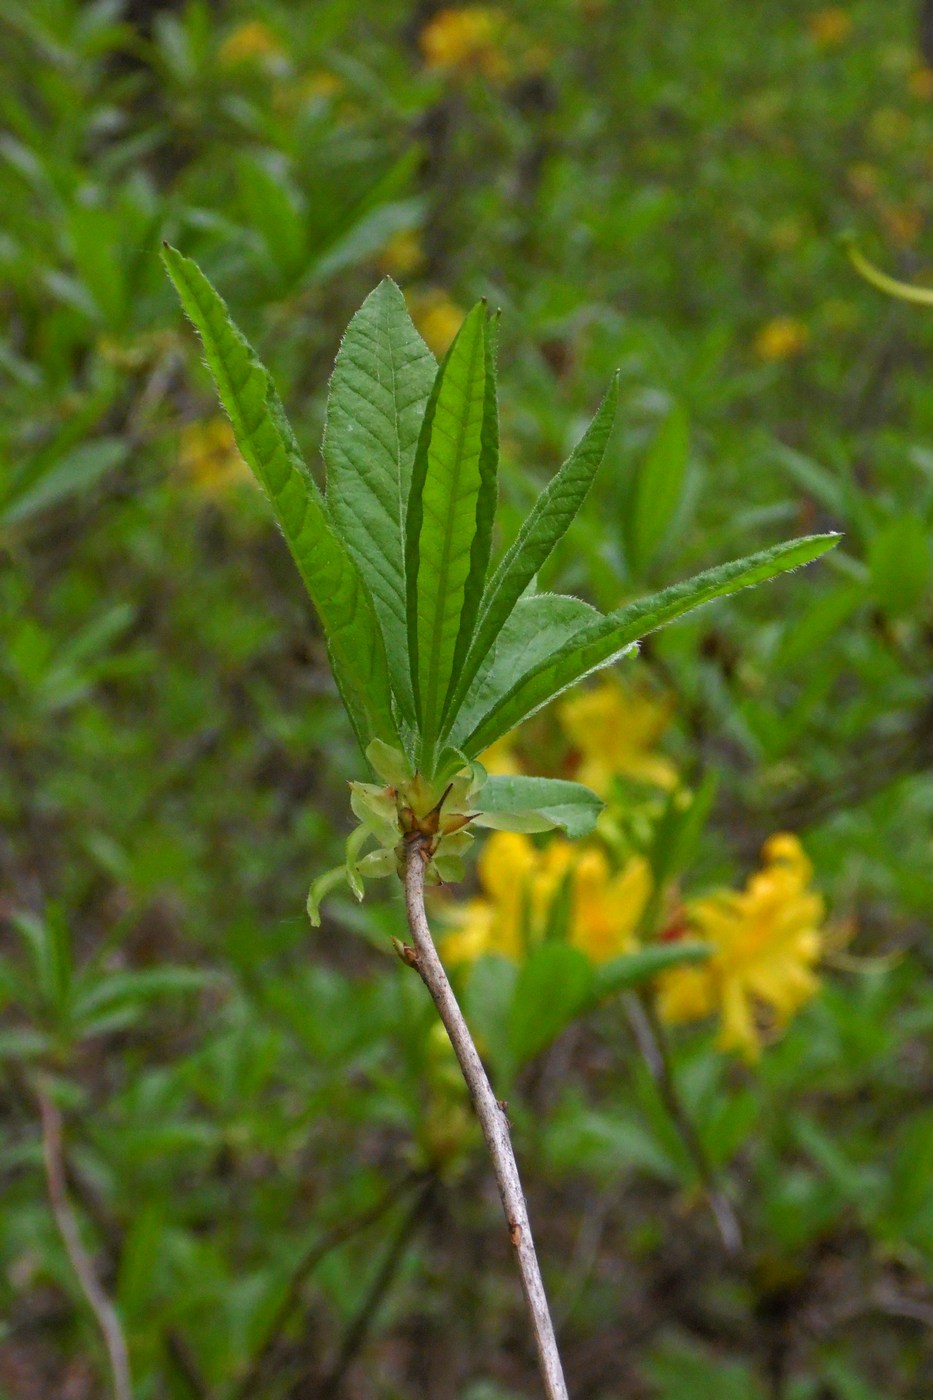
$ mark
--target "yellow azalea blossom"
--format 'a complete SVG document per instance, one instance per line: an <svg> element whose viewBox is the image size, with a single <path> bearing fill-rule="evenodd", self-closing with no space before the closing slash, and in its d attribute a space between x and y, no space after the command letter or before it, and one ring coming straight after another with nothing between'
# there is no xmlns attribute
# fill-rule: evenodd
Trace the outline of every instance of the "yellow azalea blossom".
<svg viewBox="0 0 933 1400"><path fill-rule="evenodd" d="M652 880L648 861L642 856L632 856L620 872L613 874L603 851L595 847L582 850L574 865L569 941L584 952L593 963L601 963L634 949L639 924L652 892Z"/></svg>
<svg viewBox="0 0 933 1400"><path fill-rule="evenodd" d="M245 23L232 30L218 49L218 61L224 66L234 66L256 59L277 59L283 57L283 50L273 31L263 21L256 20Z"/></svg>
<svg viewBox="0 0 933 1400"><path fill-rule="evenodd" d="M832 6L816 12L809 18L807 27L811 37L819 46L826 48L836 47L844 42L850 35L853 22L850 14L844 7Z"/></svg>
<svg viewBox="0 0 933 1400"><path fill-rule="evenodd" d="M444 355L464 320L465 312L440 289L430 289L412 295L407 298L412 319L429 348L438 356Z"/></svg>
<svg viewBox="0 0 933 1400"><path fill-rule="evenodd" d="M413 229L405 229L397 232L389 240L378 257L378 265L381 271L394 277L406 277L419 269L424 261L424 253L419 232Z"/></svg>
<svg viewBox="0 0 933 1400"><path fill-rule="evenodd" d="M558 712L559 720L565 734L579 755L579 765L573 777L604 798L610 796L614 777L618 775L668 790L677 786L677 770L667 758L656 752L656 745L669 724L673 713L673 701L667 698L661 700L647 691L623 686L614 676L560 704Z"/></svg>
<svg viewBox="0 0 933 1400"><path fill-rule="evenodd" d="M783 316L774 318L762 327L755 338L753 346L755 354L762 360L770 362L786 360L799 355L806 348L809 338L808 327L802 322L792 317Z"/></svg>
<svg viewBox="0 0 933 1400"><path fill-rule="evenodd" d="M520 776L523 770L512 748L513 735L509 734L495 741L480 757L480 761L488 773L500 776Z"/></svg>
<svg viewBox="0 0 933 1400"><path fill-rule="evenodd" d="M784 1026L820 985L814 969L826 945L824 900L811 886L813 869L795 835L783 833L771 837L763 848L763 868L752 875L741 892L723 890L687 903L685 912L689 929L714 949L705 963L674 968L657 978L658 1009L663 1019L671 1023L690 1022L713 1014L720 1016L720 1048L738 1051L753 1062L760 1054L763 1023Z"/></svg>
<svg viewBox="0 0 933 1400"><path fill-rule="evenodd" d="M479 6L443 8L427 24L420 34L420 46L427 69L450 73L479 73L495 82L506 81L511 73L511 65L502 51L502 43L508 28L507 16L501 9Z"/></svg>
<svg viewBox="0 0 933 1400"><path fill-rule="evenodd" d="M217 417L203 423L190 423L183 428L180 437L178 463L181 472L198 492L209 497L221 496L233 485L241 481L251 481L252 477L237 448L231 428L226 419Z"/></svg>
<svg viewBox="0 0 933 1400"><path fill-rule="evenodd" d="M604 852L595 848L580 848L560 837L538 850L527 836L499 831L490 837L479 859L478 872L482 895L448 914L454 930L444 938L444 955L450 963L471 962L484 954L495 954L516 961L545 939L558 895L568 885L566 937L594 962L601 962L630 950L635 944L637 929L651 893L651 875L644 857L633 857L619 873L613 873Z"/></svg>

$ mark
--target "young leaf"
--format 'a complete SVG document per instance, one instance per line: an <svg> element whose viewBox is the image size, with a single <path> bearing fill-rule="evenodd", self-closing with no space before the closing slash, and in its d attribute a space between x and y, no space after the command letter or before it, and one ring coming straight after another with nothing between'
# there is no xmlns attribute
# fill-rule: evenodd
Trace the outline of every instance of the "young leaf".
<svg viewBox="0 0 933 1400"><path fill-rule="evenodd" d="M559 827L572 839L585 836L592 831L605 803L586 786L571 781L534 777L493 775L487 779L477 798L477 804L482 810L474 820L475 826L522 832L538 832Z"/></svg>
<svg viewBox="0 0 933 1400"><path fill-rule="evenodd" d="M404 559L404 515L410 487L412 463L425 407L436 373L436 361L410 320L402 293L388 277L375 288L352 319L343 338L330 384L323 441L323 454L327 470L326 504L333 522L372 594L385 640L394 691L408 720L414 720L410 675Z"/></svg>
<svg viewBox="0 0 933 1400"><path fill-rule="evenodd" d="M501 561L484 595L475 637L459 675L447 711L448 727L453 727L468 691L503 627L525 590L573 521L588 492L604 455L613 425L618 399L618 378L616 374L601 405L583 437L540 497L513 544Z"/></svg>
<svg viewBox="0 0 933 1400"><path fill-rule="evenodd" d="M492 651L488 654L468 696L457 717L457 726L452 736L455 746L512 686L515 681L558 650L574 635L601 616L595 608L572 596L549 594L531 594L519 599L501 631Z"/></svg>
<svg viewBox="0 0 933 1400"><path fill-rule="evenodd" d="M485 305L480 302L468 315L439 369L427 406L414 461L406 521L406 559L409 639L415 707L422 727L422 764L431 768L433 752L457 654L472 629L482 590L495 501L495 441L490 415L490 376L486 350Z"/></svg>
<svg viewBox="0 0 933 1400"><path fill-rule="evenodd" d="M608 664L639 639L715 598L725 596L813 560L837 543L839 535L818 535L790 541L729 564L718 566L593 622L576 634L552 656L529 671L493 706L460 745L468 757L477 754L564 690L591 672Z"/></svg>
<svg viewBox="0 0 933 1400"><path fill-rule="evenodd" d="M196 264L166 244L162 257L187 313L201 336L208 364L230 419L239 449L265 491L323 626L337 683L362 748L375 736L397 745L385 649L373 602L346 548L331 528L320 492L303 459L269 375L230 318L225 304Z"/></svg>

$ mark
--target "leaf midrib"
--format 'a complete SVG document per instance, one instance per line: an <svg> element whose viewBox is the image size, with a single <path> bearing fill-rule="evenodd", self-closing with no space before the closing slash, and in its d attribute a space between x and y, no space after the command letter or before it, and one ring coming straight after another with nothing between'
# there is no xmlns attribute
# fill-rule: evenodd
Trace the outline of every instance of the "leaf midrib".
<svg viewBox="0 0 933 1400"><path fill-rule="evenodd" d="M427 702L422 705L425 722L425 737L433 741L437 726L434 722L438 687L438 659L445 615L444 602L450 570L450 548L453 531L454 509L450 509L443 527L443 548L432 630L430 652L431 661L428 677L429 694ZM465 412L461 418L456 440L456 466L450 494L452 502L457 499L463 464L463 447L468 425L472 419L472 399L468 397ZM484 351L484 336L482 331L476 338L469 362L467 380L468 392L473 380L477 355ZM439 426L435 417L432 427L432 439ZM442 427L441 431L451 438L449 432ZM432 511L435 521L437 514Z"/></svg>

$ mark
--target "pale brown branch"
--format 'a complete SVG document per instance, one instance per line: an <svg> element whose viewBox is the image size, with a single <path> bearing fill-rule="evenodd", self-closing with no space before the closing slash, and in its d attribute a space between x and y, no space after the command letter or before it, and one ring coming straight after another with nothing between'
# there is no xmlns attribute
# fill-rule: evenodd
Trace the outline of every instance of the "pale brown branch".
<svg viewBox="0 0 933 1400"><path fill-rule="evenodd" d="M547 1400L569 1400L563 1371L531 1231L525 1199L510 1138L509 1126L504 1109L496 1098L433 941L424 908L424 858L420 845L412 842L406 856L405 883L406 913L415 947L402 950L405 958L419 973L433 999L457 1057L483 1131L500 1194L510 1240L520 1272L523 1291L535 1341L540 1368Z"/></svg>
<svg viewBox="0 0 933 1400"><path fill-rule="evenodd" d="M112 1374L114 1400L132 1400L131 1379L127 1346L115 1308L100 1283L91 1258L81 1240L77 1220L68 1194L64 1153L62 1120L58 1107L44 1086L40 1085L37 1089L42 1128L43 1154L49 1199L54 1218L70 1262L86 1299L94 1315L106 1346Z"/></svg>

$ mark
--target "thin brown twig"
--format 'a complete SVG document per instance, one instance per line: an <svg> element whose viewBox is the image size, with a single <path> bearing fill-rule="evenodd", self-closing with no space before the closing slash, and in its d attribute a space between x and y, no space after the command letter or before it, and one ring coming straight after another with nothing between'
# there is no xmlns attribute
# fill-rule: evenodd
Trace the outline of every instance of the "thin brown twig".
<svg viewBox="0 0 933 1400"><path fill-rule="evenodd" d="M64 1152L63 1125L60 1111L45 1087L40 1083L37 1094L41 1118L44 1163L51 1209L68 1257L85 1297L94 1315L106 1346L112 1374L114 1400L132 1400L132 1386L127 1346L117 1312L98 1279L93 1262L81 1240L77 1221L68 1193Z"/></svg>
<svg viewBox="0 0 933 1400"><path fill-rule="evenodd" d="M433 999L449 1037L474 1104L489 1151L519 1271L545 1389L548 1400L569 1400L562 1366L532 1236L525 1199L510 1138L509 1125L502 1105L496 1098L433 941L424 908L425 851L416 840L408 848L405 873L406 913L415 947L401 949L403 959L418 971Z"/></svg>
<svg viewBox="0 0 933 1400"><path fill-rule="evenodd" d="M674 1074L666 1038L652 1006L645 996L632 993L623 998L626 1013L637 1045L651 1075L663 1103L700 1178L724 1246L730 1255L739 1255L742 1249L742 1232L735 1210L718 1183L716 1173L705 1147L681 1099Z"/></svg>

